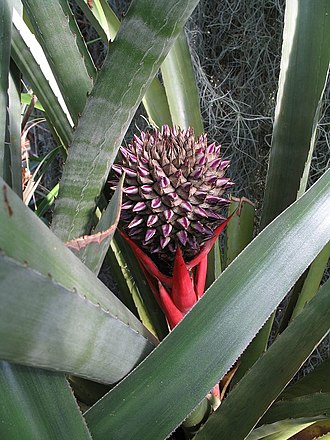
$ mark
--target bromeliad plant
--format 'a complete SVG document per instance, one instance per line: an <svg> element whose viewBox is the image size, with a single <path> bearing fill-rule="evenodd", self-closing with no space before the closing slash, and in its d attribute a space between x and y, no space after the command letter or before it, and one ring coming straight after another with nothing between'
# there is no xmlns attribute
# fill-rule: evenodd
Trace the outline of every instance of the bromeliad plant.
<svg viewBox="0 0 330 440"><path fill-rule="evenodd" d="M318 289L329 254L330 175L328 171L304 194L315 135L317 113L327 77L330 55L330 1L287 1L278 96L260 232L252 242L253 210L245 204L237 217L233 202L227 215L225 208L231 182L217 144L208 144L203 130L189 49L182 29L199 0L134 0L121 25L105 0L77 1L105 43L112 39L103 67L97 72L66 0L23 0L26 26L21 2L6 0L0 3L1 24L0 117L0 293L1 297L0 326L0 437L8 439L101 439L151 439L180 438L182 431L172 432L183 423L185 435L201 439L287 439L304 430L303 436L330 432L328 362L296 384L287 386L308 356L329 331L330 296L329 281ZM50 230L39 218L57 192L56 186L35 213L22 202L20 126L20 76L22 72L42 105L54 135L66 159ZM278 339L266 350L274 310L310 266L306 280ZM156 130L137 136L115 161L124 136L141 100ZM237 384L224 395L220 408L211 415L205 397L236 362L238 368L233 380ZM97 277L103 261L107 262L118 287L117 297ZM220 273L219 245L210 247L227 223L224 272ZM112 168L117 188L105 210L102 191ZM123 206L119 229L122 235L113 235ZM160 68L164 84L154 77Z"/></svg>

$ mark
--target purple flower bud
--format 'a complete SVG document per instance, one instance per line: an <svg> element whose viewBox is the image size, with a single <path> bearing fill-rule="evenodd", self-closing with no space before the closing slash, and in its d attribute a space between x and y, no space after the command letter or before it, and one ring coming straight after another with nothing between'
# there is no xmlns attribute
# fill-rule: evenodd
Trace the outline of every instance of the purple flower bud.
<svg viewBox="0 0 330 440"><path fill-rule="evenodd" d="M131 187L124 188L123 191L125 194L131 195L138 194L138 187L134 186L130 186Z"/></svg>
<svg viewBox="0 0 330 440"><path fill-rule="evenodd" d="M223 186L227 184L228 184L229 180L229 178L219 178L221 179L217 179L216 182L216 186L218 187Z"/></svg>
<svg viewBox="0 0 330 440"><path fill-rule="evenodd" d="M194 211L196 214L202 217L207 218L208 216L206 211L204 211L206 210L202 208L198 206L197 206Z"/></svg>
<svg viewBox="0 0 330 440"><path fill-rule="evenodd" d="M161 198L159 197L156 198L151 201L151 207L152 209L156 209L160 207L162 205Z"/></svg>
<svg viewBox="0 0 330 440"><path fill-rule="evenodd" d="M142 193L147 195L151 193L152 193L153 189L154 188L150 185L142 185L140 188Z"/></svg>
<svg viewBox="0 0 330 440"><path fill-rule="evenodd" d="M129 168L123 166L122 168L124 172L125 170L126 175L130 177L135 177L137 176L137 172L133 170L132 170Z"/></svg>
<svg viewBox="0 0 330 440"><path fill-rule="evenodd" d="M170 241L170 237L166 237L166 238L161 237L160 240L160 245L163 250L166 247Z"/></svg>
<svg viewBox="0 0 330 440"><path fill-rule="evenodd" d="M163 214L165 218L166 221L170 221L174 215L174 212L170 209L168 209L164 211Z"/></svg>
<svg viewBox="0 0 330 440"><path fill-rule="evenodd" d="M158 220L158 216L154 214L152 214L148 216L147 222L147 226L149 227L155 224Z"/></svg>
<svg viewBox="0 0 330 440"><path fill-rule="evenodd" d="M171 233L172 229L173 229L171 224L164 224L166 225L162 225L162 232L164 237L168 237Z"/></svg>
<svg viewBox="0 0 330 440"><path fill-rule="evenodd" d="M213 143L209 145L206 149L207 154L213 154L215 151L215 143Z"/></svg>
<svg viewBox="0 0 330 440"><path fill-rule="evenodd" d="M156 233L156 229L148 229L145 235L145 242L148 242Z"/></svg>
<svg viewBox="0 0 330 440"><path fill-rule="evenodd" d="M213 195L207 195L205 199L206 202L209 203L214 204L223 203L227 203L228 201L228 200L219 196Z"/></svg>
<svg viewBox="0 0 330 440"><path fill-rule="evenodd" d="M143 142L142 141L138 136L134 134L133 138L136 143L142 146L143 146Z"/></svg>
<svg viewBox="0 0 330 440"><path fill-rule="evenodd" d="M200 178L203 173L203 169L202 168L198 168L191 173L191 178L196 179L196 180Z"/></svg>
<svg viewBox="0 0 330 440"><path fill-rule="evenodd" d="M201 222L197 221L198 222L193 222L191 225L193 228L194 229L200 233L203 234L205 230L204 227Z"/></svg>
<svg viewBox="0 0 330 440"><path fill-rule="evenodd" d="M118 175L122 175L122 168L124 168L120 165L114 164L112 166L112 170L116 172Z"/></svg>
<svg viewBox="0 0 330 440"><path fill-rule="evenodd" d="M221 161L222 163L221 158L216 158L218 159L215 159L209 162L210 167L213 169L219 168L218 167L221 163Z"/></svg>
<svg viewBox="0 0 330 440"><path fill-rule="evenodd" d="M137 215L137 216L134 217L132 221L131 221L127 227L128 227L128 229L134 228L135 227L139 225L143 222L143 217Z"/></svg>
<svg viewBox="0 0 330 440"><path fill-rule="evenodd" d="M138 204L137 202L132 210L134 212L138 212L143 211L146 207L146 203L144 202L138 202Z"/></svg>
<svg viewBox="0 0 330 440"><path fill-rule="evenodd" d="M138 166L137 169L138 172L140 176L145 177L146 177L150 174L148 169L142 166Z"/></svg>
<svg viewBox="0 0 330 440"><path fill-rule="evenodd" d="M128 202L124 202L122 205L122 210L128 210L132 209L133 205L134 206L132 202L126 201Z"/></svg>
<svg viewBox="0 0 330 440"><path fill-rule="evenodd" d="M229 160L225 161L227 160L223 161L222 162L220 166L220 170L224 170L229 166L230 162Z"/></svg>
<svg viewBox="0 0 330 440"><path fill-rule="evenodd" d="M190 202L184 201L183 201L180 206L182 210L187 212L191 212L193 208Z"/></svg>
<svg viewBox="0 0 330 440"><path fill-rule="evenodd" d="M170 185L170 181L168 177L164 176L159 179L159 181L160 187L165 189L166 188Z"/></svg>
<svg viewBox="0 0 330 440"><path fill-rule="evenodd" d="M177 220L177 223L185 229L189 228L190 222L186 217L182 217Z"/></svg>
<svg viewBox="0 0 330 440"><path fill-rule="evenodd" d="M187 242L187 232L183 230L182 230L177 233L177 236L182 245L185 246Z"/></svg>

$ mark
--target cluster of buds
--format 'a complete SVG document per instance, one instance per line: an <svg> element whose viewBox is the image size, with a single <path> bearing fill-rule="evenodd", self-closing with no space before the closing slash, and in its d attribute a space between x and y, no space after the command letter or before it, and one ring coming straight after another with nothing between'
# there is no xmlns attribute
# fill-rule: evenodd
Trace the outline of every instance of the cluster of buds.
<svg viewBox="0 0 330 440"><path fill-rule="evenodd" d="M193 129L184 130L163 126L161 131L141 132L140 136L134 136L133 142L126 147L121 147L121 160L112 166L117 179L111 185L117 184L119 176L125 173L125 180L122 211L120 222L120 232L130 245L143 271L158 302L165 314L170 328L176 325L204 293L207 265L207 255L217 238L228 222L223 213L228 203L228 199L223 197L223 192L234 184L224 175L230 163L220 157L220 147L213 143L208 146L206 133L195 140Z"/></svg>

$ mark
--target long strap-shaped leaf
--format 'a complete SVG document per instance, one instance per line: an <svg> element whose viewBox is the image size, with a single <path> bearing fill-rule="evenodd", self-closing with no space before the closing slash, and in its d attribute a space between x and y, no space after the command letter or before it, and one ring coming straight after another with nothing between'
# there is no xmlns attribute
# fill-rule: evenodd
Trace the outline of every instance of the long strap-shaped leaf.
<svg viewBox="0 0 330 440"><path fill-rule="evenodd" d="M330 4L328 0L321 0L314 2L307 0L288 0L286 4L284 35L282 51L281 68L271 149L262 216L262 226L267 224L296 199L304 169L308 156L313 131L315 115L326 81L330 58Z"/></svg>
<svg viewBox="0 0 330 440"><path fill-rule="evenodd" d="M330 4L328 0L321 0L317 2L312 2L308 0L288 0L286 5L281 64L273 133L261 222L263 228L296 199L308 158L310 148L313 143L313 134L317 109L325 86L330 57ZM273 320L273 316L258 335L244 354L239 369L239 377L244 374L266 348Z"/></svg>
<svg viewBox="0 0 330 440"><path fill-rule="evenodd" d="M173 125L177 125L184 129L190 127L194 128L195 134L198 137L203 131L203 123L202 119L198 92L190 52L186 36L183 30L179 35L169 53L162 64L161 69L165 89L173 123Z"/></svg>
<svg viewBox="0 0 330 440"><path fill-rule="evenodd" d="M258 236L222 274L181 322L138 368L85 414L94 439L102 439L111 434L113 439L135 438L152 439L164 439L193 409L236 360L299 276L315 257L330 237L330 226L328 218L330 207L330 170L299 200L288 209Z"/></svg>
<svg viewBox="0 0 330 440"><path fill-rule="evenodd" d="M73 123L55 79L41 47L20 16L14 11L13 18L12 41L12 56L18 66L30 83L35 94L37 94L40 101L45 110L50 123L66 147L71 143Z"/></svg>
<svg viewBox="0 0 330 440"><path fill-rule="evenodd" d="M6 362L0 362L0 439L16 440L35 440L39 439L66 440L78 439L83 440L90 440L91 438L83 418L70 388L64 377L59 374L15 365L11 365Z"/></svg>
<svg viewBox="0 0 330 440"><path fill-rule="evenodd" d="M206 440L218 439L220 435L229 440L243 439L247 436L270 405L281 392L313 350L329 331L330 315L330 279L322 288L316 296L267 351L236 386L221 406L221 409L210 418L195 439ZM324 414L321 409L316 414L313 408L309 413L301 415L305 417ZM244 415L244 422L235 426L235 421ZM292 414L285 418L296 417ZM255 404L249 405L252 399Z"/></svg>
<svg viewBox="0 0 330 440"><path fill-rule="evenodd" d="M199 0L180 2L173 0L160 0L156 2L148 0L134 0L109 51L107 58L94 86L76 131L62 179L59 197L56 205L52 229L64 241L84 234L89 227L95 203L115 157L119 146L137 108L164 58Z"/></svg>
<svg viewBox="0 0 330 440"><path fill-rule="evenodd" d="M287 400L281 400L273 404L258 424L259 427L265 424L270 424L280 420L293 418L308 417L322 415L330 419L330 393L325 392L320 388L318 392L297 397Z"/></svg>
<svg viewBox="0 0 330 440"><path fill-rule="evenodd" d="M49 276L54 280L69 290L75 289L88 299L94 305L99 304L102 309L109 310L111 315L117 318L118 323L123 322L128 325L118 338L118 343L116 347L120 350L126 343L128 334L134 333L137 339L135 343L144 347L147 353L154 347L155 339L134 316L74 254L44 225L42 221L35 216L0 178L0 247L6 256L24 264L45 276ZM125 357L116 369L117 373L121 370L123 375L129 371L130 365L125 366ZM36 246L36 243L42 243L42 246Z"/></svg>
<svg viewBox="0 0 330 440"><path fill-rule="evenodd" d="M112 384L117 381L147 355L150 351L137 331L132 331L128 326L102 307L87 300L79 291L66 289L51 279L5 256L0 256L0 293L1 303L0 336L0 358L13 362L74 374L100 382Z"/></svg>
<svg viewBox="0 0 330 440"><path fill-rule="evenodd" d="M4 176L4 165L5 143L6 124L7 114L7 105L8 97L7 99L8 81L10 54L11 28L12 4L10 0L3 0L0 5L0 82L0 176Z"/></svg>
<svg viewBox="0 0 330 440"><path fill-rule="evenodd" d="M73 17L70 9L66 0L49 0L45 2L42 0L23 0L26 11L32 23L38 39L44 50L73 119L76 124L79 115L84 107L88 94L93 87L93 81L96 71L89 53L82 38L78 27Z"/></svg>
<svg viewBox="0 0 330 440"><path fill-rule="evenodd" d="M114 40L120 26L120 22L106 0L94 0L91 9L88 5L88 0L78 0L77 2L93 26L105 43L108 43L109 39ZM156 76L152 81L142 100L142 102L148 115L149 121L153 124L160 127L162 124L172 125L172 121L164 88Z"/></svg>

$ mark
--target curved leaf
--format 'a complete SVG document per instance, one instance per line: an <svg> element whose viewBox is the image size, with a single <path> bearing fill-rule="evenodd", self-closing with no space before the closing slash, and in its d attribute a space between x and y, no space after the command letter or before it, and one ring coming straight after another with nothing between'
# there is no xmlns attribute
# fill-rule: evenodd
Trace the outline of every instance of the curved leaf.
<svg viewBox="0 0 330 440"><path fill-rule="evenodd" d="M108 310L91 302L78 290L67 290L49 277L41 274L4 256L0 256L0 288L1 308L0 317L0 358L9 361L73 374L97 381L110 384L118 381L151 351L152 347L140 334L121 321Z"/></svg>
<svg viewBox="0 0 330 440"><path fill-rule="evenodd" d="M132 331L138 331L150 351L156 340L129 311L79 259L53 234L49 230L42 221L35 216L0 178L0 230L0 247L6 256L10 257L21 263L26 264L46 277L50 275L52 279L58 282L64 287L69 290L75 289L95 305L99 304L103 309L110 310L111 314L130 326ZM123 334L123 340L118 339L118 343L125 344L125 338ZM42 246L35 245L42 242Z"/></svg>
<svg viewBox="0 0 330 440"><path fill-rule="evenodd" d="M93 234L101 234L108 231L106 238L105 236L100 243L96 242L92 242L86 246L83 250L76 253L78 257L93 273L98 274L101 268L104 259L108 250L119 220L122 201L123 177L118 184L110 202L104 212L103 212L99 221L92 233Z"/></svg>
<svg viewBox="0 0 330 440"><path fill-rule="evenodd" d="M107 395L86 413L86 420L95 439L104 439L111 431L112 439L129 437L146 439L165 438L190 413L236 360L290 288L328 240L330 235L330 225L327 217L330 207L330 170L302 197L283 213L256 238L223 273L179 324L149 356L145 361Z"/></svg>
<svg viewBox="0 0 330 440"><path fill-rule="evenodd" d="M12 56L15 62L27 78L46 112L48 118L51 124L66 147L70 144L72 137L73 130L72 129L73 123L55 79L41 47L33 35L18 14L14 10L12 33Z"/></svg>
<svg viewBox="0 0 330 440"><path fill-rule="evenodd" d="M318 294L306 307L301 313L276 340L267 351L246 374L228 396L221 406L220 410L213 414L196 437L196 440L210 439L218 439L220 435L227 439L245 438L253 428L267 409L284 388L317 345L329 331L330 313L330 279L321 289ZM303 414L300 406L295 414L293 401L288 412L279 416L280 420L288 418L318 416L330 410L329 396L322 395L317 401L319 406L310 407L303 404ZM235 426L235 421L244 415L244 423ZM252 398L255 404L249 406ZM281 405L280 401L277 406Z"/></svg>
<svg viewBox="0 0 330 440"><path fill-rule="evenodd" d="M23 0L25 10L32 24L38 40L43 48L54 75L60 88L73 120L77 125L78 117L85 105L87 97L93 86L93 78L96 74L96 70L74 18L66 0L49 0L45 2L42 0Z"/></svg>
<svg viewBox="0 0 330 440"><path fill-rule="evenodd" d="M291 0L286 2L285 19L280 76L271 149L262 216L262 226L267 224L296 199L304 169L308 156L313 132L315 115L325 86L330 57L330 5L328 0L321 0L317 2Z"/></svg>
<svg viewBox="0 0 330 440"><path fill-rule="evenodd" d="M84 440L92 440L71 390L65 378L61 374L15 365L11 365L6 362L0 362L0 412L1 416L0 435L1 439L20 440L34 440L38 439L69 440L75 439Z"/></svg>
<svg viewBox="0 0 330 440"><path fill-rule="evenodd" d="M281 420L280 422L276 422L270 425L262 426L258 428L251 432L251 434L246 437L246 440L285 440L292 439L292 436L313 425L317 419L323 421L324 417L322 416L317 417L309 417L298 419L293 419Z"/></svg>
<svg viewBox="0 0 330 440"><path fill-rule="evenodd" d="M174 125L186 129L190 127L194 128L195 136L199 136L203 131L203 124L200 107L198 91L197 87L190 53L185 33L183 30L177 38L173 46L161 66L161 71L172 120Z"/></svg>
<svg viewBox="0 0 330 440"><path fill-rule="evenodd" d="M6 119L7 119L8 89L8 78L9 72L10 52L11 30L12 6L12 2L8 0L3 0L0 5L0 57L1 61L0 68L0 176L4 176L5 137L7 124Z"/></svg>

